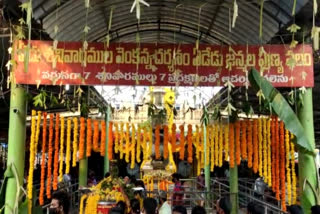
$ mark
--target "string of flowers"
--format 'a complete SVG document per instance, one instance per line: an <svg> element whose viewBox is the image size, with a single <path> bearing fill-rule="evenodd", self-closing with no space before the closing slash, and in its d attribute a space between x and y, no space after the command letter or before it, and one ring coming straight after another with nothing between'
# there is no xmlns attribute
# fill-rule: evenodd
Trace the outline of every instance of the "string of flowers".
<svg viewBox="0 0 320 214"><path fill-rule="evenodd" d="M232 123L230 123L229 126L229 154L230 159L229 162L231 168L234 168L235 164L234 153L235 155L234 148L234 124Z"/></svg>
<svg viewBox="0 0 320 214"><path fill-rule="evenodd" d="M71 118L68 118L67 121L67 137L66 154L66 161L65 159L66 164L66 168L65 173L68 174L69 174L70 170L70 166L71 152Z"/></svg>
<svg viewBox="0 0 320 214"><path fill-rule="evenodd" d="M44 204L44 199L45 175L45 166L46 160L45 162L46 147L47 129L47 113L45 112L43 112L43 124L42 131L42 150L41 167L41 175L39 199L39 204L42 205Z"/></svg>
<svg viewBox="0 0 320 214"><path fill-rule="evenodd" d="M294 137L293 133L292 135L291 133L291 144L290 142L291 148L291 153L290 151L291 159L291 166L292 182L292 204L296 204L297 202L297 191L296 187L297 183L296 179L295 164L295 155L294 157L295 150L294 145L292 141Z"/></svg>
<svg viewBox="0 0 320 214"><path fill-rule="evenodd" d="M275 153L276 153L275 158L275 162L276 174L275 179L276 186L275 184L276 199L279 200L280 200L280 166L279 167L280 161L280 155L279 151L280 147L279 142L279 127L278 120L276 117L275 122Z"/></svg>
<svg viewBox="0 0 320 214"><path fill-rule="evenodd" d="M72 155L73 153L72 160L72 167L76 167L77 158L78 144L78 119L79 118L75 117L73 119L73 129L74 127L73 134L73 151Z"/></svg>
<svg viewBox="0 0 320 214"><path fill-rule="evenodd" d="M240 165L241 160L240 155L241 148L240 147L240 122L238 121L237 120L235 125L236 127L235 139L236 143L236 161L237 165Z"/></svg>
<svg viewBox="0 0 320 214"><path fill-rule="evenodd" d="M80 204L79 213L79 214L83 214L84 210L84 200L87 199L88 196L85 194L81 196Z"/></svg>
<svg viewBox="0 0 320 214"><path fill-rule="evenodd" d="M156 125L155 134L155 157L156 159L160 159L160 125ZM164 155L165 157L165 154Z"/></svg>
<svg viewBox="0 0 320 214"><path fill-rule="evenodd" d="M86 152L87 157L90 157L91 156L92 146L92 122L90 118L88 118L87 121L87 138L86 136L87 143L86 141L87 145Z"/></svg>
<svg viewBox="0 0 320 214"><path fill-rule="evenodd" d="M113 130L112 132L113 128L113 123L111 122L109 122L108 133L108 158L109 160L113 160ZM104 144L104 149L102 149L102 153L103 151L102 156L106 155L105 154L105 146Z"/></svg>
<svg viewBox="0 0 320 214"><path fill-rule="evenodd" d="M271 131L272 135L271 140L272 158L272 173L271 171L272 177L272 189L274 193L276 190L276 164L276 146L275 127L275 119L273 116L271 119Z"/></svg>
<svg viewBox="0 0 320 214"><path fill-rule="evenodd" d="M254 173L257 173L258 171L259 161L259 157L258 140L258 121L259 120L255 119L253 121L253 169Z"/></svg>
<svg viewBox="0 0 320 214"><path fill-rule="evenodd" d="M79 158L80 160L84 158L85 142L85 119L86 118L82 117L80 119L80 129L79 146Z"/></svg>
<svg viewBox="0 0 320 214"><path fill-rule="evenodd" d="M251 120L247 120L247 124L248 128L247 136L248 152L248 168L252 168L253 164L253 160L252 162L253 156L252 158L253 153L252 136L252 122Z"/></svg>
<svg viewBox="0 0 320 214"><path fill-rule="evenodd" d="M246 134L247 130L247 125L246 121L241 121L241 155L242 159L247 159L247 138Z"/></svg>
<svg viewBox="0 0 320 214"><path fill-rule="evenodd" d="M59 181L60 183L63 179L63 163L64 157L63 159L64 153L64 138L65 126L64 117L61 117L61 122L60 129L61 127L60 136L60 153L59 162L60 160L59 169Z"/></svg>
<svg viewBox="0 0 320 214"><path fill-rule="evenodd" d="M43 112L39 111L37 113L37 121L36 130L35 141L35 145L34 150L35 148L35 154L37 154L38 145L40 132L40 128L41 118L42 113Z"/></svg>
<svg viewBox="0 0 320 214"><path fill-rule="evenodd" d="M288 204L291 205L292 197L291 188L291 176L290 159L290 139L289 132L290 131L286 130L285 135L285 139L286 157L286 177L287 183L286 181L287 189L287 196Z"/></svg>
<svg viewBox="0 0 320 214"><path fill-rule="evenodd" d="M265 179L265 180L267 184L268 178L268 159L267 142L268 144L267 135L267 120L264 116L264 118L262 118L263 126L263 159L264 161L262 162L263 166L263 175Z"/></svg>
<svg viewBox="0 0 320 214"><path fill-rule="evenodd" d="M214 151L215 145L215 130L217 127L216 128L213 124L212 126L207 126L207 135L210 136L211 136L210 139L210 149L209 151L208 149L208 154L210 150L210 170L212 172L214 171L215 163L215 149Z"/></svg>
<svg viewBox="0 0 320 214"><path fill-rule="evenodd" d="M223 160L228 161L229 155L229 127L230 126L226 125L224 127L224 147L225 159Z"/></svg>
<svg viewBox="0 0 320 214"><path fill-rule="evenodd" d="M270 118L268 118L267 123L267 142L268 158L268 164L267 162L268 169L268 173L267 173L268 175L267 182L270 187L272 186L272 179L271 172L272 174L271 166L272 168L271 157L271 122Z"/></svg>
<svg viewBox="0 0 320 214"><path fill-rule="evenodd" d="M282 210L285 211L286 211L286 187L285 164L286 159L285 154L285 150L284 133L284 124L282 120L280 123L280 161L280 171L281 189L281 200Z"/></svg>
<svg viewBox="0 0 320 214"><path fill-rule="evenodd" d="M164 133L163 148L163 153L164 159L167 159L168 157L168 144L169 138L168 134L169 135L168 131L168 127L166 124L164 127Z"/></svg>
<svg viewBox="0 0 320 214"><path fill-rule="evenodd" d="M47 171L47 178L46 195L49 200L51 197L51 188L52 166L52 156L53 150L52 146L53 136L53 129L54 123L53 118L54 120L54 115L52 114L50 114L49 132L48 147L48 154Z"/></svg>
<svg viewBox="0 0 320 214"><path fill-rule="evenodd" d="M263 132L262 123L262 118L259 118L258 121L258 140L259 144L258 142L259 152L259 164L258 162L259 176L261 176L262 178L263 174L263 161L262 163L263 159L263 134L262 136Z"/></svg>
<svg viewBox="0 0 320 214"><path fill-rule="evenodd" d="M223 125L221 124L219 124L219 159L218 163L219 162L218 166L221 167L222 167L223 163Z"/></svg>
<svg viewBox="0 0 320 214"><path fill-rule="evenodd" d="M114 140L114 150L115 154L118 154L119 150L119 130L118 123L114 123L115 130L114 135L115 139Z"/></svg>
<svg viewBox="0 0 320 214"><path fill-rule="evenodd" d="M136 135L135 130L136 132L135 126L136 125L132 124L132 131L131 146L131 161L130 168L133 169L135 165L135 151L136 141L136 137L135 137Z"/></svg>
<svg viewBox="0 0 320 214"><path fill-rule="evenodd" d="M100 155L104 157L105 155L105 151L106 135L106 123L103 119L101 122L101 134L100 149Z"/></svg>
<svg viewBox="0 0 320 214"><path fill-rule="evenodd" d="M214 127L214 135L215 139L214 150L214 158L215 166L218 166L219 164L219 126L217 123Z"/></svg>
<svg viewBox="0 0 320 214"><path fill-rule="evenodd" d="M172 152L175 152L176 150L176 124L174 123L173 122L171 134L171 138Z"/></svg>
<svg viewBox="0 0 320 214"><path fill-rule="evenodd" d="M140 158L141 154L141 128L138 124L137 139L137 146L136 159L139 164L141 161L141 156Z"/></svg>
<svg viewBox="0 0 320 214"><path fill-rule="evenodd" d="M93 124L94 123L93 141L93 150L94 152L98 152L99 150L99 124L98 120L94 120Z"/></svg>
<svg viewBox="0 0 320 214"><path fill-rule="evenodd" d="M58 186L58 172L59 154L59 133L60 115L58 114L56 114L55 132L55 136L54 153L54 161L53 178L53 190L57 190Z"/></svg>
<svg viewBox="0 0 320 214"><path fill-rule="evenodd" d="M119 144L119 148L120 158L122 161L124 154L123 146L124 132L124 123L121 123L120 126L120 132L119 139L120 137Z"/></svg>
<svg viewBox="0 0 320 214"><path fill-rule="evenodd" d="M184 126L182 125L181 124L179 128L180 130L180 154L179 156L180 160L184 160L185 148L184 150L185 145L184 130Z"/></svg>
<svg viewBox="0 0 320 214"><path fill-rule="evenodd" d="M129 163L130 151L130 127L129 123L126 123L126 129L125 138L126 142L125 147L125 160L128 164Z"/></svg>

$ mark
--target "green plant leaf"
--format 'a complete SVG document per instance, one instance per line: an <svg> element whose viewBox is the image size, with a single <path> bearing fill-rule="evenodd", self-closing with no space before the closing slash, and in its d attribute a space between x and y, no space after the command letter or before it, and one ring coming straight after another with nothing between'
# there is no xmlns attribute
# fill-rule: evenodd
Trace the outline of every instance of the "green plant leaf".
<svg viewBox="0 0 320 214"><path fill-rule="evenodd" d="M260 74L256 69L252 69L249 74L249 79L252 87L257 91L261 89L266 99L271 105L274 111L278 116L284 123L287 130L288 130L296 136L296 140L295 144L300 147L310 152L313 152L313 149L305 134L304 129L300 122L300 121L288 103L278 90L273 87L270 82L268 82L263 76L262 78Z"/></svg>

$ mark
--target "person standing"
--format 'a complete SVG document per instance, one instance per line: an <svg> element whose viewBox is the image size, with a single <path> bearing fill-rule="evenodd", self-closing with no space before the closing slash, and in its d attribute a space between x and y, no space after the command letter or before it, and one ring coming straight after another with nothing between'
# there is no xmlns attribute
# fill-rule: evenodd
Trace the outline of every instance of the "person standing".
<svg viewBox="0 0 320 214"><path fill-rule="evenodd" d="M174 184L174 186L172 198L172 205L175 206L179 205L183 205L183 199L184 195L183 191L184 189L180 181L180 175L178 173L174 173L172 176L172 180Z"/></svg>
<svg viewBox="0 0 320 214"><path fill-rule="evenodd" d="M167 196L166 192L160 190L159 193L159 214L169 214L173 213L171 211L171 207L168 203L167 200Z"/></svg>

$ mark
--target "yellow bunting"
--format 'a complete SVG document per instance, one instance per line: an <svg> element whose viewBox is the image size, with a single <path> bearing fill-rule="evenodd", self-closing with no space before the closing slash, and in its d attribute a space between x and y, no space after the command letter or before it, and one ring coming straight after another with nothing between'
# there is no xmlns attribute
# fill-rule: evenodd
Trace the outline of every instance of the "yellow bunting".
<svg viewBox="0 0 320 214"><path fill-rule="evenodd" d="M61 117L61 122L60 129L61 127L60 136L60 157L59 162L60 160L59 169L59 182L62 182L63 178L63 168L64 152L64 140L65 124L64 117Z"/></svg>
<svg viewBox="0 0 320 214"><path fill-rule="evenodd" d="M70 166L71 152L71 118L68 118L67 121L67 137L66 154L66 158L65 163L66 161L66 166L65 173L68 174L69 174L70 170Z"/></svg>

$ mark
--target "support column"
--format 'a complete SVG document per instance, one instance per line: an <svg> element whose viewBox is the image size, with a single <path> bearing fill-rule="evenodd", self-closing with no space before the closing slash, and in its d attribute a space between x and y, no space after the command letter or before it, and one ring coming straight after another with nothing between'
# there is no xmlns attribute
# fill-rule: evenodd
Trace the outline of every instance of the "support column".
<svg viewBox="0 0 320 214"><path fill-rule="evenodd" d="M26 129L26 107L27 107L25 90L23 88L16 85L12 85L11 90L10 104L9 121L8 146L8 153L7 168L12 167L16 168L20 185L24 185L23 184L25 161L25 151ZM8 181L6 189L5 204L11 208L13 208L16 200L16 194L21 191L18 190L15 178L12 177L8 179ZM5 214L13 213L11 209L5 208Z"/></svg>
<svg viewBox="0 0 320 214"><path fill-rule="evenodd" d="M80 160L79 161L79 187L83 187L87 186L88 169L88 158L86 157ZM84 151L84 154L86 154L86 148Z"/></svg>
<svg viewBox="0 0 320 214"><path fill-rule="evenodd" d="M310 183L313 188L317 189L317 175L315 163L315 158L314 154L305 152L301 150L298 150L299 154L299 164L298 162L299 170L299 183L301 204L306 214L310 213L310 207L316 204L316 199L309 185L305 185L305 190L302 189L306 178ZM315 148L314 134L313 111L312 88L308 88L304 94L302 95L303 99L303 106L299 106L298 113L299 119L304 129L307 138L312 148Z"/></svg>
<svg viewBox="0 0 320 214"><path fill-rule="evenodd" d="M239 205L238 196L238 168L236 162L234 165L234 168L229 167L230 173L229 181L230 185L230 199L232 208L231 210L231 214L237 214L238 212L238 203Z"/></svg>
<svg viewBox="0 0 320 214"><path fill-rule="evenodd" d="M106 126L106 139L105 148L104 165L104 174L108 172L109 172L109 161L108 152L109 136L109 128L110 114L111 108L110 110L110 105L108 104L105 118Z"/></svg>
<svg viewBox="0 0 320 214"><path fill-rule="evenodd" d="M208 162L207 164L207 158L208 152L206 148L207 148L207 132L205 124L203 128L204 140L204 156L205 164L204 168L205 174L205 189L207 193L211 192L210 191L210 166ZM206 205L207 207L209 203L208 203L210 199L209 195L210 194L206 194Z"/></svg>

